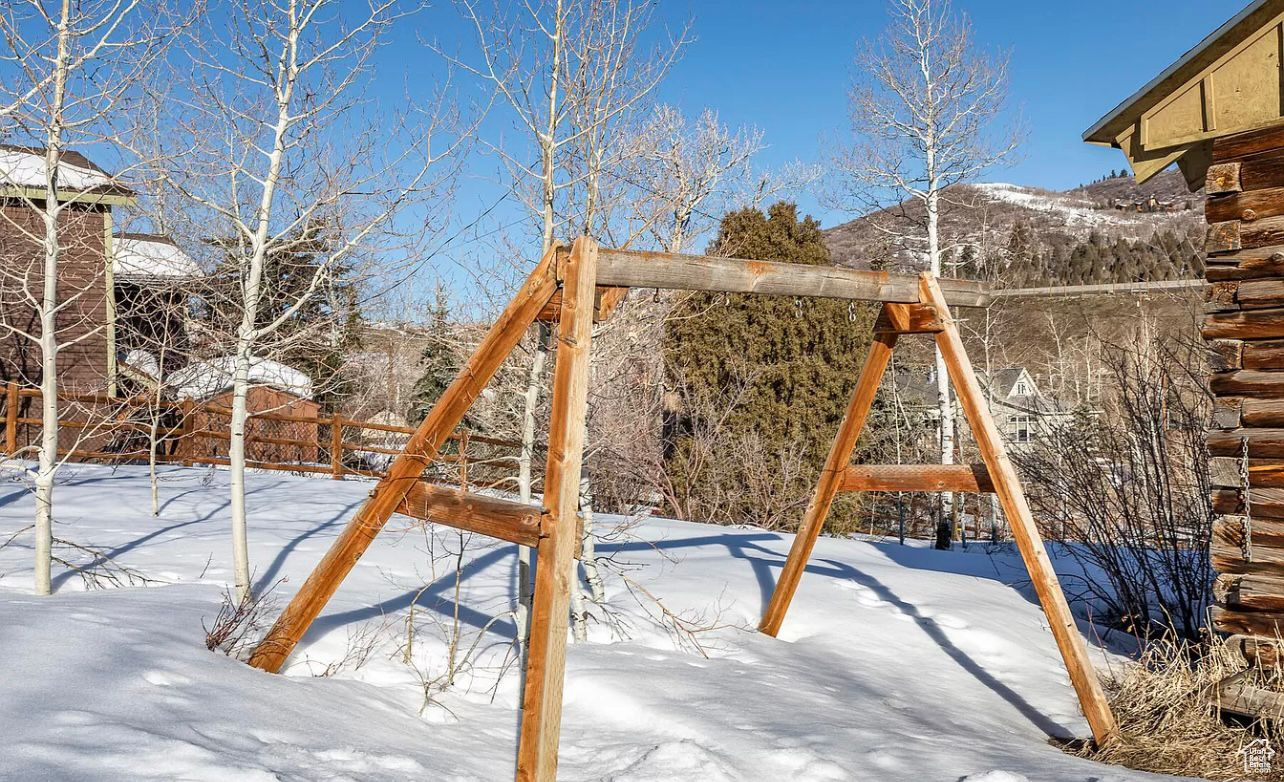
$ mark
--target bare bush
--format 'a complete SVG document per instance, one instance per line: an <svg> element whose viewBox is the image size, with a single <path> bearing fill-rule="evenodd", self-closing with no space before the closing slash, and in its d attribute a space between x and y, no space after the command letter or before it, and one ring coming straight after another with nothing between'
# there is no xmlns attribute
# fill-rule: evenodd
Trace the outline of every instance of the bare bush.
<svg viewBox="0 0 1284 782"><path fill-rule="evenodd" d="M1259 776L1245 775L1239 749L1263 736L1276 747L1284 740L1276 723L1230 724L1219 718L1211 691L1223 680L1244 670L1246 663L1237 651L1224 641L1215 639L1207 645L1170 640L1149 644L1137 662L1109 672L1104 683L1120 728L1120 738L1103 749L1083 746L1077 754L1095 760L1147 771L1218 780L1284 780L1284 768ZM1247 671L1254 684L1278 689L1278 672Z"/></svg>
<svg viewBox="0 0 1284 782"><path fill-rule="evenodd" d="M257 643L264 627L266 618L276 613L274 602L268 599L269 590L256 595L245 593L237 599L230 590L225 592L221 606L210 627L202 626L206 633L206 647L211 651L216 651L237 659L244 659Z"/></svg>
<svg viewBox="0 0 1284 782"><path fill-rule="evenodd" d="M1126 345L1108 346L1102 357L1110 393L1100 410L1082 410L1066 423L1050 427L1039 447L1016 458L1031 487L1031 502L1049 537L1066 542L1068 551L1084 565L1087 590L1113 623L1144 637L1168 627L1190 640L1200 636L1212 580L1209 551L1213 513L1210 502L1210 480L1204 437L1212 402L1203 382L1205 353L1191 338L1158 335L1144 326L1137 339Z"/></svg>

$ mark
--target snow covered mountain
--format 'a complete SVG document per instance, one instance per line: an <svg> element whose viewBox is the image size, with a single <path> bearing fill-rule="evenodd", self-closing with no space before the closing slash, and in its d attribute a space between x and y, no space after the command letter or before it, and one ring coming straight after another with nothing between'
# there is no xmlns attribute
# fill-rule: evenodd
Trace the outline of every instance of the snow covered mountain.
<svg viewBox="0 0 1284 782"><path fill-rule="evenodd" d="M959 254L966 251L983 258L1004 256L1017 229L1031 238L1036 252L1050 252L1053 247L1071 248L1081 243L1111 244L1119 240L1150 242L1159 234L1170 234L1196 253L1202 243L1204 194L1188 192L1179 172L1174 169L1138 186L1131 176L1113 176L1063 192L999 182L957 186L947 191L942 210L942 243ZM921 265L922 241L900 238L905 234L920 235L914 226L923 219L924 209L916 202L906 202L829 229L826 233L830 250L838 264L860 268L876 267L911 268Z"/></svg>

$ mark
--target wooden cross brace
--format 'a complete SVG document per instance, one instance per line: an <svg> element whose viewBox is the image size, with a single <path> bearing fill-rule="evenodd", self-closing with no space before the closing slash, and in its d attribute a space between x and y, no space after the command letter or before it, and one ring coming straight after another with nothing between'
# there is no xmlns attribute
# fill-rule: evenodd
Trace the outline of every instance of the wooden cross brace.
<svg viewBox="0 0 1284 782"><path fill-rule="evenodd" d="M591 238L581 236L568 251L560 245L550 249L496 321L452 384L447 388L354 518L350 521L250 657L249 664L269 672L278 672L300 639L394 512L536 548L538 558L516 779L552 782L556 777L570 592L582 535L578 515L592 323L609 315L628 287L686 289L883 301L875 338L842 425L759 629L776 636L836 493L841 490L995 491L999 496L1096 740L1103 745L1116 734L1114 721L1073 620L949 312L949 304L984 307L989 295L975 283L948 280L948 300L938 280L836 268L601 249ZM421 479L426 468L532 323L540 319L557 322L557 344L542 508L431 485ZM980 449L986 466L848 466L850 457L899 334L934 333Z"/></svg>

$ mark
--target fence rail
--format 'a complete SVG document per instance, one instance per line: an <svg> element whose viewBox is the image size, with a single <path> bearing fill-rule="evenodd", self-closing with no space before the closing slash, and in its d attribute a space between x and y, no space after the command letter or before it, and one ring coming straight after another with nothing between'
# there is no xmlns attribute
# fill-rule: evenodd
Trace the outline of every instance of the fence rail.
<svg viewBox="0 0 1284 782"><path fill-rule="evenodd" d="M120 463L153 459L165 463L228 465L231 408L188 401L177 403L152 396L114 397L101 394L58 394L58 401L76 406L70 410L60 409L60 429L71 435L60 442L60 456L78 460ZM328 474L337 481L348 475L380 477L416 429L412 427L356 420L338 415L319 417L268 411L249 414L246 434L247 468L314 474ZM513 480L522 443L460 430L453 433L430 467L433 481L476 487L498 487ZM31 408L38 408L41 390L8 383L4 397L4 440L6 453L13 457L28 449L43 423ZM295 458L252 458L284 454Z"/></svg>

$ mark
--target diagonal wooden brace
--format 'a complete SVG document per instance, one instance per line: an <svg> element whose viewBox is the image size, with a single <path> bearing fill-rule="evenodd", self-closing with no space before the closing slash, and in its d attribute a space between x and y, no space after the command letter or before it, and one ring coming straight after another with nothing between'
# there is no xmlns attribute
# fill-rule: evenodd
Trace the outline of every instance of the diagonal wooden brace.
<svg viewBox="0 0 1284 782"><path fill-rule="evenodd" d="M394 512L400 507L436 454L557 289L556 260L557 246L550 249L497 320L454 381L446 389L356 516L351 520L250 657L248 664L269 672L278 672L290 653Z"/></svg>
<svg viewBox="0 0 1284 782"><path fill-rule="evenodd" d="M1104 746L1118 738L1117 724L1088 654L1086 644L1079 632L1035 523L1015 468L1008 456L1000 433L989 410L982 390L940 287L934 277L925 273L920 280L923 302L934 305L943 318L945 327L936 337L936 343L942 355L952 383L1013 534L1074 688L1098 746Z"/></svg>

